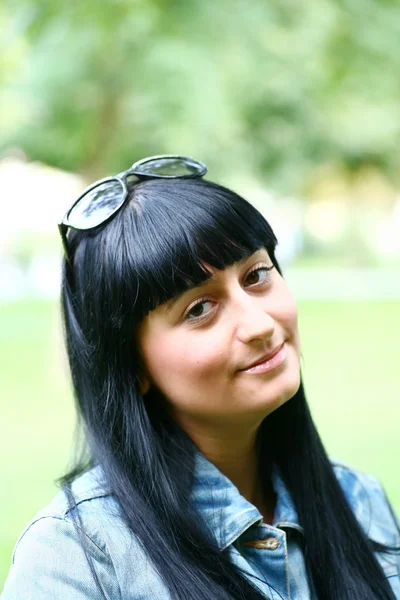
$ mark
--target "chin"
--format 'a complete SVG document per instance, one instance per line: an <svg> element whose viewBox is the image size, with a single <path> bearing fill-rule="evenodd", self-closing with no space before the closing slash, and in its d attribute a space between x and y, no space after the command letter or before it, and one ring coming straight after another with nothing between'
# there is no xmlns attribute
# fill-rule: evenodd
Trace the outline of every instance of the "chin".
<svg viewBox="0 0 400 600"><path fill-rule="evenodd" d="M272 412L274 410L278 408L291 399L296 393L299 389L301 381L300 371L292 373L294 374L285 373L285 376L277 383L279 386L279 391L277 388L273 398L269 397L269 400L266 406L268 412Z"/></svg>
<svg viewBox="0 0 400 600"><path fill-rule="evenodd" d="M288 380L288 392L289 396L288 400L290 398L299 390L301 382L301 376L300 369L296 369Z"/></svg>
<svg viewBox="0 0 400 600"><path fill-rule="evenodd" d="M286 380L284 384L284 393L288 400L294 396L299 389L301 382L301 378L300 369L296 369L291 373L286 375Z"/></svg>

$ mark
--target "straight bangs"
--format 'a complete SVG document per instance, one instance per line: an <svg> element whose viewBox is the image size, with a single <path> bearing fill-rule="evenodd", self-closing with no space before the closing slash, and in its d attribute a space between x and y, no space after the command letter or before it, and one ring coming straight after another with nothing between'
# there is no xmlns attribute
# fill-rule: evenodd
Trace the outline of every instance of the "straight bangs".
<svg viewBox="0 0 400 600"><path fill-rule="evenodd" d="M128 292L135 301L134 311L136 319L141 320L149 311L170 300L189 288L199 284L212 276L205 265L221 270L265 247L274 263L277 240L269 224L257 209L244 199L226 188L204 180L152 180L136 184L131 192L131 197L126 206L107 227L107 239L116 236L124 246L123 259L125 264L120 265L120 276L126 284L131 281L135 287ZM121 252L112 262L121 261ZM121 281L114 283L121 285Z"/></svg>

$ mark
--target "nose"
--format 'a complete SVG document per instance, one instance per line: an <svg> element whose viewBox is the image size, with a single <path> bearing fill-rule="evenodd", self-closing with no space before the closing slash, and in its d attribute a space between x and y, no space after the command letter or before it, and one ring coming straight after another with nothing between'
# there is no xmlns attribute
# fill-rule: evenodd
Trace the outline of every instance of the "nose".
<svg viewBox="0 0 400 600"><path fill-rule="evenodd" d="M265 343L273 336L275 328L275 322L273 318L269 313L265 304L266 300L259 298L253 298L244 292L239 301L237 297L234 308L237 325L237 336L242 342L247 344L256 341Z"/></svg>

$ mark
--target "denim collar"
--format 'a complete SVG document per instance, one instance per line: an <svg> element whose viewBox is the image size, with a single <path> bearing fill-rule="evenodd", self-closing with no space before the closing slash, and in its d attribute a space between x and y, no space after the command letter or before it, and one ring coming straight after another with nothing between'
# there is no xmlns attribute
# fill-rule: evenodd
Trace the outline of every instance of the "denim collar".
<svg viewBox="0 0 400 600"><path fill-rule="evenodd" d="M261 525L263 517L257 508L243 497L235 485L198 451L196 455L194 480L191 497L191 502L196 511L200 513L215 539L220 550L223 550L233 543L245 531L253 525ZM296 529L304 535L304 531L299 522L299 518L292 498L283 480L279 467L273 463L271 473L271 480L277 499L272 526L266 525L270 527L284 527Z"/></svg>

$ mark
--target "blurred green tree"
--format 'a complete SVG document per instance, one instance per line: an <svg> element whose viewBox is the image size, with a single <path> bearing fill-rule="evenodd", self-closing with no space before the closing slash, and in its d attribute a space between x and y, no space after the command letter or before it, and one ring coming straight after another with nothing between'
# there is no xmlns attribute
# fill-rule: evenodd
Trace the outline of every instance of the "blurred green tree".
<svg viewBox="0 0 400 600"><path fill-rule="evenodd" d="M22 147L30 157L94 178L123 168L144 155L176 151L193 155L207 162L219 175L229 175L246 163L246 170L281 190L296 191L317 166L327 161L339 161L354 171L366 165L377 166L398 182L400 156L397 150L400 136L400 82L399 75L400 4L394 0L254 0L250 4L240 0L223 0L213 3L200 0L109 0L103 3L87 0L83 3L65 3L58 0L9 0L0 9L4 69L0 73L0 98L2 117L0 151L12 146Z"/></svg>

